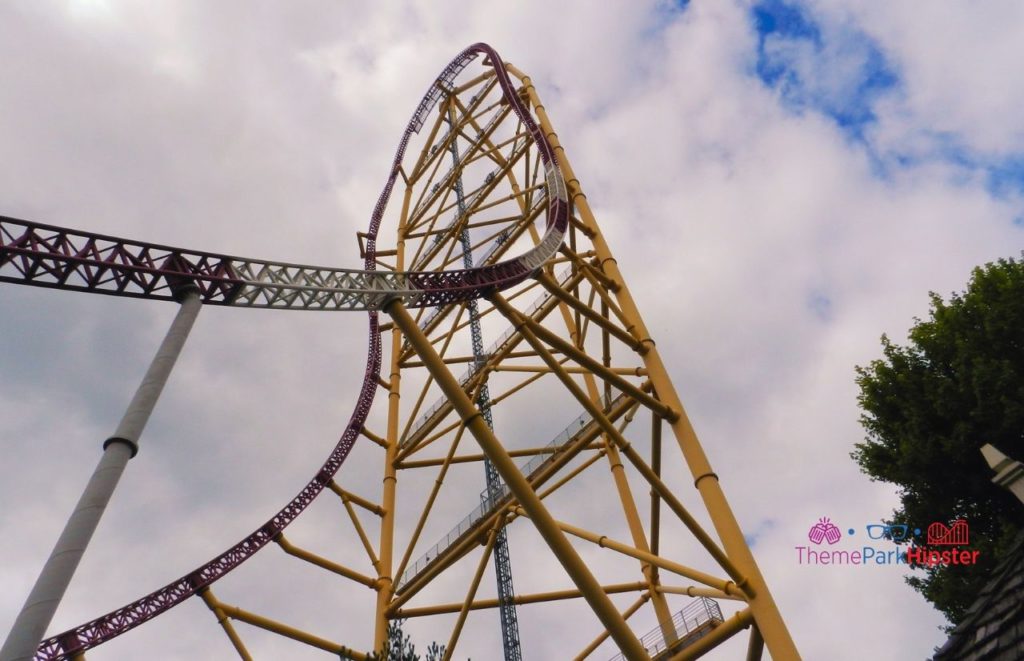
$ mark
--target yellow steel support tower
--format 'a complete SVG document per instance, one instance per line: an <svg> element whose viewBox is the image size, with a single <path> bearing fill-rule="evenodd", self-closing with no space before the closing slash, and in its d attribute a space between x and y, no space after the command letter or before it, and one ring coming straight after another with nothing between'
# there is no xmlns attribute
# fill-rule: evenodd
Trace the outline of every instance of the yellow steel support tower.
<svg viewBox="0 0 1024 661"><path fill-rule="evenodd" d="M592 637L577 650L582 659L610 638L626 658L695 658L741 630L750 628L749 658L760 658L762 639L775 659L798 659L798 653L688 419L664 365L529 78L505 64L554 149L568 185L572 216L568 238L557 259L543 266L529 283L479 302L488 346L484 360L474 358L466 304L409 311L397 300L384 308L390 317L387 429L372 433L386 448L375 645L383 645L389 619L456 616L439 640L447 645L447 658L457 658L458 645L478 610L495 610L499 600L483 598L486 570L496 531L507 526L518 584L529 590L513 599L521 607L574 598L593 614L589 621L571 622L572 629L591 629ZM546 195L542 169L525 130L496 94L493 76L485 73L447 89L417 157L403 172L405 187L394 250L378 263L383 269L452 269L462 260L461 234L470 232L475 264L494 262L540 241ZM687 627L673 622L673 612L697 596L733 604L734 615L710 622L708 635L687 638ZM666 464L683 459L718 539L685 506ZM492 503L477 476L484 457L493 463L506 484L503 497ZM489 385L495 427L491 431L474 402L482 385ZM600 517L584 516L593 531L572 521L581 499L606 507ZM546 555L550 584L518 579L533 569L538 554ZM663 424L681 449L681 457L661 446ZM523 643L529 645L531 617L521 609ZM455 188L457 180L465 187L466 209L460 213ZM454 150L460 157L455 168L446 159ZM677 547L683 532L694 542ZM625 607L612 596L631 600Z"/></svg>

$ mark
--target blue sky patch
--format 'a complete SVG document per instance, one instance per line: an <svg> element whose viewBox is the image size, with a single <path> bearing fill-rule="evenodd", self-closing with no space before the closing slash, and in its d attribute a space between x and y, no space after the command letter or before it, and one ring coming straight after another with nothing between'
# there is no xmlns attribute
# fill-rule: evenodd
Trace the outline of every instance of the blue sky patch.
<svg viewBox="0 0 1024 661"><path fill-rule="evenodd" d="M774 34L793 39L808 39L818 44L822 43L820 29L801 8L778 0L765 0L754 6L752 10L757 31L763 43L765 35Z"/></svg>
<svg viewBox="0 0 1024 661"><path fill-rule="evenodd" d="M883 177L893 168L910 168L929 162L941 162L954 166L955 172L951 179L953 183L967 185L976 184L981 179L989 193L998 198L1003 198L1024 193L1024 154L996 155L976 151L965 145L962 139L956 134L942 131L922 131L919 135L919 149L911 154L894 152L876 156Z"/></svg>
<svg viewBox="0 0 1024 661"><path fill-rule="evenodd" d="M762 84L776 92L783 107L796 114L813 113L830 119L846 137L862 146L876 176L887 180L896 170L911 169L926 163L942 162L952 167L951 184L976 185L981 182L989 193L1000 198L1024 194L1024 154L1007 155L980 152L971 148L962 135L920 128L904 148L911 151L894 151L873 143L869 130L878 120L875 110L877 102L886 95L901 95L903 86L898 71L874 40L850 22L839 23L820 20L810 8L798 0L760 0L750 8L750 22L757 35L756 58L751 72Z"/></svg>
<svg viewBox="0 0 1024 661"><path fill-rule="evenodd" d="M807 306L814 316L820 321L827 322L832 320L833 316L833 311L832 300L824 293L820 291L814 291L808 297L807 302Z"/></svg>
<svg viewBox="0 0 1024 661"><path fill-rule="evenodd" d="M1005 196L1012 193L1024 193L1024 155L1015 155L1015 156L1003 159L987 168L989 190L997 196Z"/></svg>
<svg viewBox="0 0 1024 661"><path fill-rule="evenodd" d="M658 3L653 9L651 26L641 32L644 39L651 39L656 37L665 29L675 22L689 6L689 0L676 0L666 3Z"/></svg>
<svg viewBox="0 0 1024 661"><path fill-rule="evenodd" d="M817 22L809 11L797 4L776 0L762 0L751 9L752 21L758 36L755 75L767 86L778 91L784 104L794 112L815 111L831 119L851 138L863 141L865 129L876 120L872 107L877 98L898 86L899 80L895 70L875 43L866 35L850 28L827 28Z"/></svg>
<svg viewBox="0 0 1024 661"><path fill-rule="evenodd" d="M774 519L764 519L760 521L744 535L744 538L750 548L754 548L760 540L763 535L771 531L776 527L777 523Z"/></svg>

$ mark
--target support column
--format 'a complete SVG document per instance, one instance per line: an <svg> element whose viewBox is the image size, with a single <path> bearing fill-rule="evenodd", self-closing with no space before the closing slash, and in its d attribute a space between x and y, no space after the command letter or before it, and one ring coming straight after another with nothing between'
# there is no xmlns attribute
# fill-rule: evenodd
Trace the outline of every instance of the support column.
<svg viewBox="0 0 1024 661"><path fill-rule="evenodd" d="M385 309L408 340L470 431L546 542L617 644L629 659L643 660L648 658L646 651L568 540L539 498L496 437L457 380L447 368L429 340L422 332L398 299L386 304Z"/></svg>
<svg viewBox="0 0 1024 661"><path fill-rule="evenodd" d="M191 288L182 292L179 310L113 435L104 442L102 456L16 620L0 652L0 661L27 661L33 658L120 478L127 463L138 451L140 437L202 305L198 293Z"/></svg>
<svg viewBox="0 0 1024 661"><path fill-rule="evenodd" d="M661 359L639 313L638 309L596 221L543 106L530 79L510 64L506 69L521 80L539 123L554 151L565 180L572 206L585 226L604 275L615 285L611 288L629 325L626 331L638 338L643 349L641 356L658 399L678 416L666 416L694 478L696 487L708 511L728 557L746 577L753 597L749 600L750 610L772 657L780 661L801 658L723 492L693 429Z"/></svg>

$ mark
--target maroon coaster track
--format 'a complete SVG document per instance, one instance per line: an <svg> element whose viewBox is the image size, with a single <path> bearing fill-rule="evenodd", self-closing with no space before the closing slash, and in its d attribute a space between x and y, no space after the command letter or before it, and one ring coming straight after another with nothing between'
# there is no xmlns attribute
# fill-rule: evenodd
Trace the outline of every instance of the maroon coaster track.
<svg viewBox="0 0 1024 661"><path fill-rule="evenodd" d="M250 535L205 564L157 590L114 611L42 641L35 656L37 660L65 659L97 646L152 619L209 586L264 548L305 510L335 476L361 432L373 402L382 358L377 311L396 298L409 307L437 306L475 298L519 284L538 270L560 247L568 225L568 203L565 185L551 146L518 94L496 50L480 42L464 50L446 66L421 100L402 136L389 176L372 214L366 239L364 271L301 266L246 259L139 242L4 217L0 217L0 281L96 293L173 301L181 286L197 286L204 304L294 309L369 310L368 357L358 401L343 434L323 465L298 495ZM481 267L448 271L376 273L376 236L410 138L421 129L427 116L462 70L480 54L493 69L502 94L534 142L545 170L548 200L546 233L537 246L513 259ZM274 270L285 275L275 280Z"/></svg>

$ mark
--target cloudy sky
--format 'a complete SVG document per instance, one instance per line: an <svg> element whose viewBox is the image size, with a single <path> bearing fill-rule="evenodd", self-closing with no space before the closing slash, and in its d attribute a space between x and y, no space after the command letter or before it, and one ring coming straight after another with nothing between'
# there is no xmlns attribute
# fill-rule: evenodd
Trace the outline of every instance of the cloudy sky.
<svg viewBox="0 0 1024 661"><path fill-rule="evenodd" d="M485 40L533 78L693 420L801 651L807 659L922 658L943 641L941 616L903 582L899 567L800 567L794 549L821 516L858 531L892 513L894 488L867 480L847 455L860 438L853 367L879 356L879 335L902 339L915 317L927 314L927 293L960 290L976 264L1019 254L1024 228L1024 82L1015 69L1024 56L1024 8L1017 2L692 2L344 3L14 1L0 7L0 214L174 245L292 262L356 265L355 232L364 228L405 122L432 77L463 46ZM366 320L360 315L337 315L206 309L52 629L59 631L124 603L190 569L248 532L294 494L319 464L348 417L361 375ZM0 285L0 630L6 632L174 311L167 305ZM196 658L213 619L195 602L89 657L130 659L158 642L158 659ZM304 584L271 582L259 596L269 608L302 599ZM265 658L293 658L293 647L256 636ZM559 658L549 641L526 641L535 658ZM361 478L359 449L341 473L342 480ZM225 641L205 657L231 658ZM224 590L244 590L244 580L230 577ZM327 601L304 608L327 611L340 606Z"/></svg>

